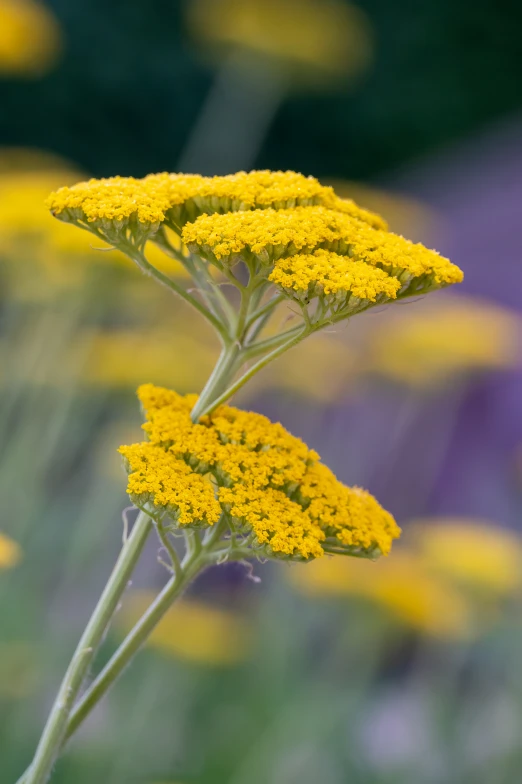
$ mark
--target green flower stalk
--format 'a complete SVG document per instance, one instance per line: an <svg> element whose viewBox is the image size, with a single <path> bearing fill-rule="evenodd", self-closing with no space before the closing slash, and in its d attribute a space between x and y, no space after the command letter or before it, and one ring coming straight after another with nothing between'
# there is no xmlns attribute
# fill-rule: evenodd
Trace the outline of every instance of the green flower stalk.
<svg viewBox="0 0 522 784"><path fill-rule="evenodd" d="M193 306L215 329L223 349L201 395L182 395L146 383L138 392L146 417L146 441L120 448L129 475L127 492L140 512L68 668L32 762L18 784L45 784L65 743L114 682L185 587L208 565L253 558L310 561L329 553L371 559L387 554L400 531L392 516L365 490L343 486L312 449L266 418L225 405L232 395L264 366L312 334L374 307L438 289L463 280L460 269L436 253L389 232L383 219L338 196L315 179L291 172L262 171L210 178L178 174L151 175L141 180L119 177L82 183L53 193L47 202L55 217L85 229L124 253L145 273ZM92 663L151 530L156 532L170 577L162 591L138 621L103 670L85 687ZM183 265L191 279L188 287L157 269L147 256L151 242ZM181 557L172 536L186 543Z"/></svg>

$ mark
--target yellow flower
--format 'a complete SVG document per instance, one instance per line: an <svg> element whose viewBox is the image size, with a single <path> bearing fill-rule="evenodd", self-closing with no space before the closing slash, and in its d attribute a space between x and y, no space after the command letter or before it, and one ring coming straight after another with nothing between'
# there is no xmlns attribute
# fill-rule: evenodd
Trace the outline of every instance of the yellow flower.
<svg viewBox="0 0 522 784"><path fill-rule="evenodd" d="M33 76L44 73L53 66L61 49L61 35L56 19L44 5L36 0L0 0L0 73Z"/></svg>
<svg viewBox="0 0 522 784"><path fill-rule="evenodd" d="M369 370L413 386L426 386L444 382L456 375L475 371L492 370L519 366L522 358L519 339L522 323L519 315L495 304L477 299L460 297L453 300L439 301L436 308L416 308L415 314L404 311L387 321L385 327L380 323L373 335L365 357L366 366Z"/></svg>
<svg viewBox="0 0 522 784"><path fill-rule="evenodd" d="M322 296L327 301L342 306L349 304L345 301L350 297L375 302L379 296L394 300L401 285L398 279L390 276L381 269L362 262L357 262L329 251L319 249L308 255L297 254L277 261L269 279L297 299L307 301L315 296Z"/></svg>
<svg viewBox="0 0 522 784"><path fill-rule="evenodd" d="M174 173L151 174L144 178L118 177L80 182L70 187L63 187L50 195L46 204L55 216L67 222L76 222L84 228L120 231L120 236L126 236L139 229L153 236L159 224L164 222L179 230L185 223L207 214L246 211L262 208L282 209L322 204L365 221L377 228L387 228L383 219L359 207L350 200L338 199L331 187L321 185L317 179L294 172L261 170L214 177Z"/></svg>
<svg viewBox="0 0 522 784"><path fill-rule="evenodd" d="M277 210L270 209L202 216L184 227L182 238L188 246L222 262L232 264L244 255L253 254L261 263L270 264L299 252L309 254L318 249L323 248L381 268L408 285L419 282L440 286L460 282L464 276L459 268L437 253L384 230L376 229L357 214L352 215L319 205Z"/></svg>
<svg viewBox="0 0 522 784"><path fill-rule="evenodd" d="M517 533L485 521L470 519L439 518L420 521L414 529L417 548L429 564L440 572L465 584L502 596L511 594L522 586L522 539Z"/></svg>
<svg viewBox="0 0 522 784"><path fill-rule="evenodd" d="M117 177L104 180L93 180L62 188L50 196L47 203L53 214L62 220L75 223L136 257L133 245L141 251L149 239L166 248L164 228L181 233L181 239L190 251L221 270L242 261L249 267L251 275L270 280L286 297L299 301L308 322L318 327L344 319L371 306L414 294L420 294L462 281L463 273L457 266L435 252L387 231L387 225L380 217L335 194L332 188L321 185L316 179L293 172L254 171L219 177L162 173L141 179Z"/></svg>
<svg viewBox="0 0 522 784"><path fill-rule="evenodd" d="M158 230L170 205L168 196L164 189L156 188L154 183L130 177L117 177L80 182L70 187L64 187L53 193L47 200L47 205L53 215L66 222L75 223L99 232L102 237L112 243L120 242L124 239L139 245Z"/></svg>
<svg viewBox="0 0 522 784"><path fill-rule="evenodd" d="M0 532L0 568L11 568L17 565L21 559L22 555L21 549L17 543L5 535Z"/></svg>
<svg viewBox="0 0 522 784"><path fill-rule="evenodd" d="M233 665L242 661L247 657L250 645L250 631L247 622L237 613L191 599L183 599L171 607L147 640L147 646L162 653L202 665L217 666ZM156 597L152 592L139 591L132 594L124 604L117 618L120 628L124 631L130 630Z"/></svg>
<svg viewBox="0 0 522 784"><path fill-rule="evenodd" d="M205 45L206 50L210 46L229 47L252 51L262 56L276 59L282 67L290 68L295 79L301 82L313 79L353 76L365 69L370 61L372 48L369 25L365 16L358 8L338 0L193 0L188 7L188 21L194 37Z"/></svg>
<svg viewBox="0 0 522 784"><path fill-rule="evenodd" d="M221 406L194 425L189 414L198 397L194 395L181 396L172 391L148 384L139 389L139 396L148 419L144 427L149 438L147 442L119 448L129 469L128 493L136 505L152 504L159 513L167 512L176 525L213 525L224 511L238 530L252 534L254 554L303 559L319 557L326 551L371 556L388 553L400 530L391 516L363 489L345 487L301 440L290 435L281 425L270 422L266 417L227 406Z"/></svg>
<svg viewBox="0 0 522 784"><path fill-rule="evenodd" d="M110 253L99 252L110 247L103 241L53 219L45 205L49 191L65 181L75 182L79 175L66 161L34 150L4 148L0 153L0 249L2 257L17 264L16 273L23 278L20 287L27 289L27 276L25 272L29 262L35 262L43 271L46 279L57 285L77 285L84 281L85 265L79 267L79 260L91 265L93 261L124 266L134 269L126 256L118 250L111 249ZM171 259L152 244L146 252L149 259L157 268L174 275L186 274L180 263ZM179 247L179 238L167 229L169 239L172 245ZM70 264L73 256L76 264Z"/></svg>
<svg viewBox="0 0 522 784"><path fill-rule="evenodd" d="M393 617L421 633L443 638L458 638L468 636L473 628L472 609L465 597L448 581L428 569L414 552L400 549L389 558L374 563L358 559L322 559L313 563L305 571L297 566L289 573L295 586L302 592L311 596L353 596L367 600L383 608Z"/></svg>

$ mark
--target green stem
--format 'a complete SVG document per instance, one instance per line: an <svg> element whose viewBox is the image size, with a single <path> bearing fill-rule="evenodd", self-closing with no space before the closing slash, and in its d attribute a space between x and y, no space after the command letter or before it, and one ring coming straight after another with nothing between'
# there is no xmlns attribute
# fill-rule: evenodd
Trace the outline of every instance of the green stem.
<svg viewBox="0 0 522 784"><path fill-rule="evenodd" d="M215 328L225 346L230 340L229 336L225 327L219 318L209 311L202 303L174 281L151 264L146 258L143 252L130 245L125 245L122 249L137 265L143 272L156 279L159 283L167 288L172 292L178 295L193 307Z"/></svg>
<svg viewBox="0 0 522 784"><path fill-rule="evenodd" d="M286 299L285 295L281 294L276 294L264 305L260 307L251 314L248 319L246 323L246 327L247 329L255 323L258 319L267 314L271 314L271 313L276 306Z"/></svg>
<svg viewBox="0 0 522 784"><path fill-rule="evenodd" d="M128 538L124 544L108 582L78 644L62 682L39 743L32 763L23 781L27 784L44 784L48 779L64 739L71 709L86 676L90 665L130 578L151 529L151 521L148 515L140 513Z"/></svg>
<svg viewBox="0 0 522 784"><path fill-rule="evenodd" d="M190 556L185 561L180 572L171 578L157 597L137 623L113 656L97 677L72 711L63 742L71 737L94 707L115 681L161 620L174 601L180 596L194 577L206 567L208 563L205 551Z"/></svg>
<svg viewBox="0 0 522 784"><path fill-rule="evenodd" d="M112 686L134 656L146 641L174 602L184 591L190 582L209 565L218 562L226 555L229 560L242 560L251 556L251 549L238 547L230 550L222 549L215 549L223 530L223 521L219 522L212 531L216 535L198 551L187 554L182 565L181 571L168 582L124 640L118 649L72 711L64 740L64 744L76 731L104 695Z"/></svg>
<svg viewBox="0 0 522 784"><path fill-rule="evenodd" d="M201 393L197 402L193 409L191 416L193 421L196 422L215 397L220 394L222 390L234 375L237 363L241 355L241 348L236 342L224 348L208 381Z"/></svg>
<svg viewBox="0 0 522 784"><path fill-rule="evenodd" d="M250 368L234 383L230 386L218 397L214 399L210 403L199 406L198 418L211 412L220 405L228 400L233 395L258 372L273 360L277 358L294 346L310 334L313 330L305 326L300 328L300 332L272 351L257 362Z"/></svg>
<svg viewBox="0 0 522 784"><path fill-rule="evenodd" d="M43 784L47 782L56 759L64 742L67 725L73 706L107 626L115 611L138 559L152 525L150 517L141 512L128 539L124 545L110 578L83 634L65 675L30 767L16 784ZM205 405L232 379L240 349L235 343L225 348L202 394L203 401ZM193 567L195 563L202 563L207 549L202 547L198 538L198 547L190 551L189 560L168 584L169 596L171 591L174 598L186 583L187 574L194 576ZM157 620L150 626L153 619L161 617L154 614L149 618L147 613L145 619L145 629L154 627ZM193 421L197 421L199 414L196 406L192 414ZM137 635L141 634L140 622L135 629ZM131 648L133 653L138 647L132 641Z"/></svg>
<svg viewBox="0 0 522 784"><path fill-rule="evenodd" d="M304 326L302 321L301 323L283 333L279 333L263 340L249 345L244 352L244 358L247 360L251 359L267 351L267 350L276 348L285 343L291 338L301 333Z"/></svg>

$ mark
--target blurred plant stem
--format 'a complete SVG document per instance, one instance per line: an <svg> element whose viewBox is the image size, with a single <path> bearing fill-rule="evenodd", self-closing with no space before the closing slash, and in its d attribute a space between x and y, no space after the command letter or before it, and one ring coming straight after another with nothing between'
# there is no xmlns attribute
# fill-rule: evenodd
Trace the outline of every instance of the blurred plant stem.
<svg viewBox="0 0 522 784"><path fill-rule="evenodd" d="M288 90L287 80L281 68L267 60L258 61L256 57L244 51L237 51L225 58L205 101L178 162L178 170L213 175L250 168L254 162L269 128Z"/></svg>

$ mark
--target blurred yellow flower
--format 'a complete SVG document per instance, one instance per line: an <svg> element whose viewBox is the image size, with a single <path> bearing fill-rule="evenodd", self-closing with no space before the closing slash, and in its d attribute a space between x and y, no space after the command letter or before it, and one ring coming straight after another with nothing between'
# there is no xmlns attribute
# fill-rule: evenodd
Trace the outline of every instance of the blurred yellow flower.
<svg viewBox="0 0 522 784"><path fill-rule="evenodd" d="M248 655L250 644L250 630L247 622L238 613L213 606L194 600L183 599L172 606L146 642L149 647L166 654L202 665L217 666L233 665L244 660ZM155 598L155 593L144 591L136 591L125 603L117 618L120 630L129 631Z"/></svg>
<svg viewBox="0 0 522 784"><path fill-rule="evenodd" d="M299 344L286 354L285 358L272 363L251 380L249 384L238 393L238 401L250 400L268 390L284 390L293 396L306 399L319 404L333 403L349 394L357 373L357 355L352 346L334 336L325 333L320 335L312 335L305 344Z"/></svg>
<svg viewBox="0 0 522 784"><path fill-rule="evenodd" d="M198 340L197 336L164 327L157 327L150 329L123 329L100 332L84 333L81 339L87 342L89 348L81 373L82 380L89 385L113 387L134 388L146 379L155 384L171 386L181 391L202 387L214 363L215 351L210 342L205 344ZM74 364L74 354L70 360Z"/></svg>
<svg viewBox="0 0 522 784"><path fill-rule="evenodd" d="M130 270L133 276L138 274L134 266L120 250L109 249L107 244L62 222L54 220L45 205L50 190L66 183L74 183L82 175L64 160L40 151L4 148L0 153L0 251L5 259L15 262L13 273L22 279L21 289L29 286L24 266L21 262L38 264L53 286L79 286L84 280L86 270L93 261L122 265ZM166 273L177 275L187 275L180 263L170 258L155 246L149 243L146 253L151 263ZM172 231L166 230L173 247L180 247L179 239ZM84 260L86 265L79 265L77 260Z"/></svg>
<svg viewBox="0 0 522 784"><path fill-rule="evenodd" d="M342 199L351 199L360 204L364 204L371 211L385 216L390 229L397 234L408 237L413 241L426 243L439 225L441 219L432 209L417 200L399 193L379 189L357 182L338 180L333 180L328 182Z"/></svg>
<svg viewBox="0 0 522 784"><path fill-rule="evenodd" d="M459 639L467 637L473 629L471 605L461 593L447 581L425 567L415 553L404 549L395 551L389 558L374 562L362 560L335 558L323 558L308 564L306 570L297 565L289 572L293 583L303 593L313 596L352 596L367 600L385 609L392 616L421 633L441 638Z"/></svg>
<svg viewBox="0 0 522 784"><path fill-rule="evenodd" d="M211 45L253 51L258 54L279 61L280 65L289 67L294 78L301 82L337 77L351 78L366 70L372 58L372 37L369 22L361 10L350 4L339 0L193 0L188 6L188 23L194 38L206 46Z"/></svg>
<svg viewBox="0 0 522 784"><path fill-rule="evenodd" d="M0 642L0 698L13 699L23 699L33 692L38 683L38 673L37 668L38 658L33 644L23 641Z"/></svg>
<svg viewBox="0 0 522 784"><path fill-rule="evenodd" d="M416 546L428 564L449 577L454 578L473 587L481 588L500 596L507 595L522 587L522 539L519 534L485 521L471 519L431 518L420 522L414 527Z"/></svg>
<svg viewBox="0 0 522 784"><path fill-rule="evenodd" d="M48 71L55 63L61 51L61 33L56 19L49 9L37 0L0 0L0 74L31 76L38 76Z"/></svg>
<svg viewBox="0 0 522 784"><path fill-rule="evenodd" d="M469 297L448 298L444 301L441 296L434 307L427 303L418 304L414 313L405 308L399 313L389 314L385 323L374 321L376 327L371 336L365 358L365 369L400 382L419 387L441 384L456 375L480 371L515 367L519 365L522 357L519 338L522 322L519 315L492 303Z"/></svg>
<svg viewBox="0 0 522 784"><path fill-rule="evenodd" d="M21 559L22 555L21 549L16 542L0 532L0 568L11 568L17 565Z"/></svg>

